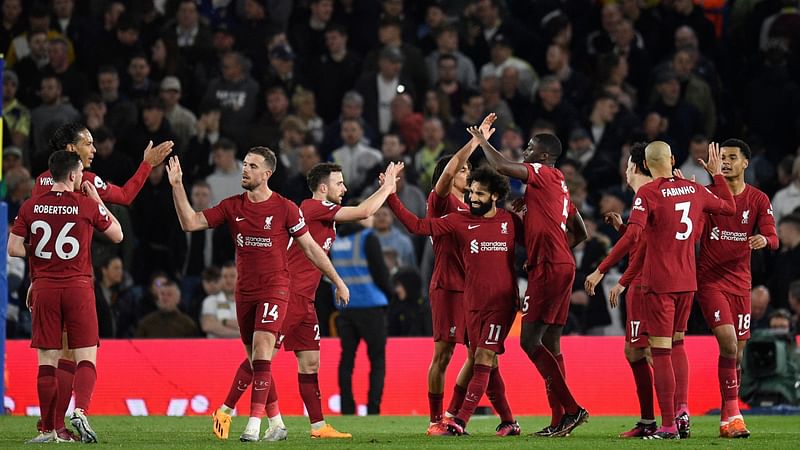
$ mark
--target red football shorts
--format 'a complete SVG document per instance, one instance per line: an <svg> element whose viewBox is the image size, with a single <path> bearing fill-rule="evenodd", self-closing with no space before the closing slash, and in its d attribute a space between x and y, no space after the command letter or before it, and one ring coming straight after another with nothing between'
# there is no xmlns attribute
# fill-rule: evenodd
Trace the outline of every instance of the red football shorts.
<svg viewBox="0 0 800 450"><path fill-rule="evenodd" d="M743 296L739 296L726 292L715 289L704 289L697 292L697 300L707 323L711 329L721 325L733 325L736 330L738 340L748 340L750 336L751 306L751 299L749 295Z"/></svg>
<svg viewBox="0 0 800 450"><path fill-rule="evenodd" d="M244 300L236 299L236 310L241 339L245 345L252 345L254 331L259 331L272 332L276 337L276 341L286 316L288 307L288 301L284 300L271 298L268 297L262 300Z"/></svg>
<svg viewBox="0 0 800 450"><path fill-rule="evenodd" d="M466 330L464 320L464 309L463 292L440 289L434 289L430 291L430 301L432 317L433 333L434 342L442 341L452 343L464 344L466 340Z"/></svg>
<svg viewBox="0 0 800 450"><path fill-rule="evenodd" d="M517 312L513 310L501 310L491 311L475 310L466 312L465 317L467 332L467 336L470 346L473 351L478 347L487 349L499 354L504 353L504 342L510 330Z"/></svg>
<svg viewBox="0 0 800 450"><path fill-rule="evenodd" d="M644 297L644 316L647 323L647 331L650 337L668 337L672 338L675 332L686 332L688 320L691 310L691 306L694 292L661 293L647 292Z"/></svg>
<svg viewBox="0 0 800 450"><path fill-rule="evenodd" d="M645 324L643 308L644 297L644 293L639 283L635 283L630 286L625 297L626 311L627 318L626 327L626 340L632 348L647 348L649 345Z"/></svg>
<svg viewBox="0 0 800 450"><path fill-rule="evenodd" d="M310 299L291 293L286 316L283 322L281 331L276 341L275 348L279 348L283 345L286 351L320 351L320 340L319 325L315 307L314 300Z"/></svg>
<svg viewBox="0 0 800 450"><path fill-rule="evenodd" d="M575 266L570 264L557 264L543 263L530 270L528 278L528 285L522 307L523 322L542 322L546 324L564 326L567 320L572 289L575 276Z"/></svg>
<svg viewBox="0 0 800 450"><path fill-rule="evenodd" d="M86 280L85 286L57 287L35 282L31 293L32 297L32 334L31 347L41 349L62 349L62 333L66 330L68 339L68 347L72 349L97 346L99 342L98 322L95 303L95 296L92 283Z"/></svg>

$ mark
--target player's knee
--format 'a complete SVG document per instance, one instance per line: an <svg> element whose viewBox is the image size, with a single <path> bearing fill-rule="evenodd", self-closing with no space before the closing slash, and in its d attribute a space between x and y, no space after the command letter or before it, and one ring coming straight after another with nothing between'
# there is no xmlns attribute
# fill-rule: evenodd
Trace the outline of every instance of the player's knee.
<svg viewBox="0 0 800 450"><path fill-rule="evenodd" d="M489 350L478 348L475 353L474 360L476 364L491 366L493 364L495 353Z"/></svg>
<svg viewBox="0 0 800 450"><path fill-rule="evenodd" d="M453 347L449 346L437 346L435 352L433 356L433 365L437 366L441 370L445 370L452 358L453 354Z"/></svg>
<svg viewBox="0 0 800 450"><path fill-rule="evenodd" d="M736 339L731 339L727 338L719 340L719 347L721 355L727 358L733 358L738 357L738 349Z"/></svg>
<svg viewBox="0 0 800 450"><path fill-rule="evenodd" d="M645 349L640 348L626 347L625 350L625 356L628 362L633 363L642 359L646 357Z"/></svg>

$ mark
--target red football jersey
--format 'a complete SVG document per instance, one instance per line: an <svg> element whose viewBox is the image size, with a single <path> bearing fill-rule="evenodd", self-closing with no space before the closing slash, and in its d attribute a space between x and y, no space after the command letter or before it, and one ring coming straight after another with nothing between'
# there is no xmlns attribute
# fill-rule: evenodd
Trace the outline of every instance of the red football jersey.
<svg viewBox="0 0 800 450"><path fill-rule="evenodd" d="M735 210L732 195L728 190L725 200L716 196L703 186L692 181L678 178L659 178L642 186L635 197L628 224L640 226L644 230L641 238L645 240L647 249L642 266L642 281L646 292L665 293L695 291L697 286L695 268L695 234L701 231L694 228L699 225L704 213L719 214L731 214ZM715 181L725 183L720 174Z"/></svg>
<svg viewBox="0 0 800 450"><path fill-rule="evenodd" d="M442 235L431 238L434 252L434 267L430 285L431 289L443 289L460 292L464 290L464 267L459 248L454 237L450 235ZM438 195L432 190L427 199L427 218L438 218L453 213L469 212L469 207L454 195L450 194L443 198Z"/></svg>
<svg viewBox="0 0 800 450"><path fill-rule="evenodd" d="M328 201L323 201L312 199L306 199L300 204L300 209L313 239L327 254L331 248L336 236L334 217L342 206ZM288 252L288 264L291 280L291 293L313 300L322 274L306 256L303 250L295 243L291 243Z"/></svg>
<svg viewBox="0 0 800 450"><path fill-rule="evenodd" d="M560 170L537 163L529 163L524 165L528 171L527 186L524 195L526 209L524 215L525 235L528 263L534 265L546 262L554 264L561 264L565 263L575 265L574 257L570 248L566 232L566 220L577 212L570 200L569 193L563 175Z"/></svg>
<svg viewBox="0 0 800 450"><path fill-rule="evenodd" d="M697 277L700 286L721 290L740 296L749 296L751 288L751 251L747 239L756 234L762 234L767 240L767 247L775 249L779 246L771 204L765 193L747 184L744 191L734 197L736 204L736 213L732 216L708 215L705 219L705 224L700 241L701 247L698 260Z"/></svg>
<svg viewBox="0 0 800 450"><path fill-rule="evenodd" d="M478 217L467 213L450 214L440 218L431 218L419 219L403 207L396 195L391 195L388 203L398 218L409 231L415 234L437 237L447 235L453 236L464 265L465 275L464 297L467 310L478 311L509 310L517 306L518 294L515 272L514 246L517 241L522 242L523 227L522 222L516 215L499 208L496 215L491 218Z"/></svg>
<svg viewBox="0 0 800 450"><path fill-rule="evenodd" d="M290 236L297 237L309 232L298 206L273 191L268 200L256 203L250 201L246 193L241 194L224 199L217 205L203 211L209 226L215 227L227 222L236 248L237 283L235 296L238 300L261 299L266 295L272 298L287 300L290 282L289 277L287 255Z"/></svg>
<svg viewBox="0 0 800 450"><path fill-rule="evenodd" d="M51 192L29 199L21 206L11 232L18 236L25 238L32 252L29 259L32 280L58 282L58 286L70 286L70 282L80 280L84 282L93 276L91 245L94 228L104 231L113 224L104 207L79 192Z"/></svg>
<svg viewBox="0 0 800 450"><path fill-rule="evenodd" d="M152 170L152 166L148 163L143 161L132 177L121 187L105 182L98 176L94 173L87 170L83 170L83 180L91 182L95 187L100 197L104 202L129 206L138 194ZM33 187L32 196L37 196L50 191L53 184L53 179L50 171L48 170L38 176Z"/></svg>

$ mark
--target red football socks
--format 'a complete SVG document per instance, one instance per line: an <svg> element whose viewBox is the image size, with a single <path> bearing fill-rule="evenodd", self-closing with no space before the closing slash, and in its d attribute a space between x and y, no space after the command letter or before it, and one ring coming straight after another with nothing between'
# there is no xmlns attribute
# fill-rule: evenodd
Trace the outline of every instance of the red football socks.
<svg viewBox="0 0 800 450"><path fill-rule="evenodd" d="M667 348L658 348L652 347L651 351L653 359L654 373L654 381L656 393L662 417L662 427L670 431L675 428L675 391L676 385L675 380L675 376L672 365L671 349Z"/></svg>
<svg viewBox="0 0 800 450"><path fill-rule="evenodd" d="M559 424L564 414L564 409L552 391L548 389L547 394L548 403L551 409L551 421L550 426L553 427ZM563 354L555 356L558 365L564 379L566 374L564 365Z"/></svg>
<svg viewBox="0 0 800 450"><path fill-rule="evenodd" d="M56 405L54 420L54 425L56 430L65 428L65 416L72 396L73 388L73 381L75 376L76 364L73 360L59 359L57 369L55 373L57 379L59 396Z"/></svg>
<svg viewBox="0 0 800 450"><path fill-rule="evenodd" d="M485 392L489 382L490 373L492 370L491 366L476 363L473 366L473 375L467 388L463 403L456 417L466 425L473 414L481 398Z"/></svg>
<svg viewBox="0 0 800 450"><path fill-rule="evenodd" d="M447 413L452 416L456 416L461 408L463 404L467 389L457 384L454 385L453 394L450 403L447 410Z"/></svg>
<svg viewBox="0 0 800 450"><path fill-rule="evenodd" d="M641 419L648 420L654 420L653 378L651 369L645 357L630 364L633 374L640 406Z"/></svg>
<svg viewBox="0 0 800 450"><path fill-rule="evenodd" d="M738 402L739 383L736 370L736 358L729 358L720 355L718 365L718 373L720 388L722 393L723 409L721 416L727 420L729 417L741 415Z"/></svg>
<svg viewBox="0 0 800 450"><path fill-rule="evenodd" d="M224 403L224 405L232 409L235 408L237 403L252 381L253 377L253 371L249 360L245 359L237 369L236 373L228 394Z"/></svg>
<svg viewBox="0 0 800 450"><path fill-rule="evenodd" d="M535 348L530 357L545 382L546 391L553 393L557 402L562 405L566 413L573 414L577 413L579 407L567 386L563 375L557 361L549 351L545 347L540 345Z"/></svg>
<svg viewBox="0 0 800 450"><path fill-rule="evenodd" d="M40 411L42 422L41 429L44 431L50 431L54 430L54 418L57 400L58 388L58 384L56 374L56 367L47 365L40 365L38 370L37 381L37 390L39 399Z"/></svg>
<svg viewBox="0 0 800 450"><path fill-rule="evenodd" d="M688 412L689 367L689 363L684 344L684 340L678 340L673 342L671 357L675 378L676 387L675 390L675 409L677 415L683 412Z"/></svg>
<svg viewBox="0 0 800 450"><path fill-rule="evenodd" d="M95 364L85 360L78 363L74 379L75 403L75 407L83 410L88 411L96 382L97 374Z"/></svg>
<svg viewBox="0 0 800 450"><path fill-rule="evenodd" d="M428 391L428 396L430 416L430 423L436 423L442 419L443 400L444 396L443 393L435 394Z"/></svg>
<svg viewBox="0 0 800 450"><path fill-rule="evenodd" d="M298 378L300 394L308 412L309 420L313 424L324 420L321 403L321 398L318 379L318 374L298 374Z"/></svg>
<svg viewBox="0 0 800 450"><path fill-rule="evenodd" d="M250 417L261 418L265 415L266 404L269 392L271 376L271 362L267 360L255 360L252 362L253 372L252 393Z"/></svg>
<svg viewBox="0 0 800 450"><path fill-rule="evenodd" d="M486 395L497 413L499 415L502 422L513 422L514 420L512 413L505 394L505 386L504 381L500 372L499 367L495 367L491 371L489 376L488 383L486 390Z"/></svg>
<svg viewBox="0 0 800 450"><path fill-rule="evenodd" d="M276 385L274 378L270 373L270 386L267 397L266 404L266 413L268 418L274 417L280 413L278 402L278 397Z"/></svg>

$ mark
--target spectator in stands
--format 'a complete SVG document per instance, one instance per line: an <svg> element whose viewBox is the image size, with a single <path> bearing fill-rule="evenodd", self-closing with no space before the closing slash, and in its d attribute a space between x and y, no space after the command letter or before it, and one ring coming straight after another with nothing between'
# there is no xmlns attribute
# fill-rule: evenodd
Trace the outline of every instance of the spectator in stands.
<svg viewBox="0 0 800 450"><path fill-rule="evenodd" d="M435 91L441 96L447 99L450 113L452 117L459 117L462 113L462 104L464 99L464 95L469 89L466 84L462 83L457 76L457 60L455 56L450 54L444 54L439 56L437 64L438 70L438 79L434 80Z"/></svg>
<svg viewBox="0 0 800 450"><path fill-rule="evenodd" d="M18 146L10 146L3 149L2 160L2 173L4 178L8 172L19 167L24 167L24 157L23 152ZM14 220L10 217L8 218Z"/></svg>
<svg viewBox="0 0 800 450"><path fill-rule="evenodd" d="M304 122L298 117L294 115L289 115L281 122L281 138L277 145L274 149L279 160L279 164L275 171L285 171L281 177L285 180L298 172L298 157L299 149L309 141L308 134L308 130Z"/></svg>
<svg viewBox="0 0 800 450"><path fill-rule="evenodd" d="M644 45L644 40L635 29L632 21L626 18L622 18L617 25L611 35L613 44L612 52L625 59L630 72L629 71L628 81L635 86L638 91L642 92L647 82L648 70L651 64L649 54Z"/></svg>
<svg viewBox="0 0 800 450"><path fill-rule="evenodd" d="M281 190L282 195L299 205L306 199L311 198L311 192L307 184L307 176L311 169L317 164L322 162L316 147L312 144L305 144L298 149L297 156L297 172L285 181Z"/></svg>
<svg viewBox="0 0 800 450"><path fill-rule="evenodd" d="M797 325L800 325L800 279L796 279L789 285L788 294L788 303L792 316L792 321L794 325L794 331L798 332Z"/></svg>
<svg viewBox="0 0 800 450"><path fill-rule="evenodd" d="M708 83L700 77L694 74L693 60L688 50L679 49L673 55L671 65L676 74L681 85L681 92L686 102L694 106L700 113L703 119L704 125L704 130L707 136L713 136L716 129L717 115L716 107L712 93Z"/></svg>
<svg viewBox="0 0 800 450"><path fill-rule="evenodd" d="M4 0L2 3L2 26L0 26L0 49L6 52L12 41L15 37L24 33L26 29L22 14L23 10L21 0Z"/></svg>
<svg viewBox="0 0 800 450"><path fill-rule="evenodd" d="M466 131L467 127L480 123L483 117L485 109L484 101L482 95L476 91L469 90L463 94L461 105L462 114L456 117L446 132L446 141L454 143L462 143L470 139Z"/></svg>
<svg viewBox="0 0 800 450"><path fill-rule="evenodd" d="M797 325L797 316L793 316L788 310L782 308L773 312L769 317L769 329L778 332L782 332L789 333L796 329L796 325L793 328L793 321Z"/></svg>
<svg viewBox="0 0 800 450"><path fill-rule="evenodd" d="M88 91L88 84L85 75L76 69L74 64L70 64L68 57L68 41L63 38L56 38L50 40L48 47L49 57L49 63L44 72L55 74L61 82L64 97L77 108L81 107Z"/></svg>
<svg viewBox="0 0 800 450"><path fill-rule="evenodd" d="M485 110L487 112L494 112L497 117L494 126L500 134L506 127L515 122L515 118L510 108L500 94L500 80L498 76L491 74L482 76L480 82L480 91L483 97Z"/></svg>
<svg viewBox="0 0 800 450"><path fill-rule="evenodd" d="M32 107L38 105L39 101L37 94L39 87L42 74L49 64L49 44L46 30L40 30L38 31L31 31L27 33L28 44L30 51L28 55L21 59L13 66L15 71L19 77L19 96L22 102Z"/></svg>
<svg viewBox="0 0 800 450"><path fill-rule="evenodd" d="M778 224L778 236L782 245L773 261L772 276L768 285L771 294L776 308L786 308L788 304L788 288L790 283L800 278L800 214L792 213L781 218Z"/></svg>
<svg viewBox="0 0 800 450"><path fill-rule="evenodd" d="M138 102L158 94L158 86L150 77L150 64L145 54L141 52L131 58L127 66L128 82L125 90L131 100Z"/></svg>
<svg viewBox="0 0 800 450"><path fill-rule="evenodd" d="M619 103L623 105L629 110L635 110L638 104L642 103L640 96L644 94L628 82L629 68L627 60L619 55L613 53L609 53L598 56L595 90L600 90L612 92L616 96Z"/></svg>
<svg viewBox="0 0 800 450"><path fill-rule="evenodd" d="M31 195L34 181L29 171L24 166L17 166L6 171L4 175L4 179L6 186L6 195L4 201L8 203L8 216L9 220L13 221L22 205ZM5 150L13 156L17 153L21 153L17 147L11 147Z"/></svg>
<svg viewBox="0 0 800 450"><path fill-rule="evenodd" d="M278 86L283 88L290 98L300 89L309 88L310 84L303 74L295 64L296 56L291 47L287 44L279 44L272 48L269 53L269 61L270 65L268 70L261 85L267 89Z"/></svg>
<svg viewBox="0 0 800 450"><path fill-rule="evenodd" d="M413 244L410 238L396 227L394 225L394 217L388 207L384 205L374 214L374 230L380 241L381 247L384 251L388 249L394 249L397 253L400 266L416 266L417 262Z"/></svg>
<svg viewBox="0 0 800 450"><path fill-rule="evenodd" d="M563 92L563 96L576 107L580 109L588 105L590 98L591 82L587 76L573 68L570 61L571 55L571 50L556 44L550 44L547 50L546 57L547 70L561 82Z"/></svg>
<svg viewBox="0 0 800 450"><path fill-rule="evenodd" d="M3 107L2 112L3 120L10 133L11 144L21 149L27 148L30 134L31 118L29 109L17 99L17 94L19 86L19 79L16 73L11 70L5 70L3 74Z"/></svg>
<svg viewBox="0 0 800 450"><path fill-rule="evenodd" d="M158 288L157 297L157 310L143 317L139 322L136 333L136 338L189 338L198 336L198 329L194 321L187 315L179 311L178 306L181 300L181 294L176 282L168 279Z"/></svg>
<svg viewBox="0 0 800 450"><path fill-rule="evenodd" d="M156 143L168 141L174 141L179 148L180 143L177 137L173 132L169 123L165 118L164 106L161 100L156 97L152 97L143 101L141 105L141 122L126 132L124 143L119 149L135 161L140 160L142 148L147 147L149 141Z"/></svg>
<svg viewBox="0 0 800 450"><path fill-rule="evenodd" d="M329 160L332 152L343 145L342 134L342 124L347 119L356 119L361 121L364 132L362 138L363 143L369 146L373 146L379 142L377 131L363 120L363 98L357 91L348 91L343 97L341 105L341 112L339 118L326 126L323 141L320 147L320 153L323 160Z"/></svg>
<svg viewBox="0 0 800 450"><path fill-rule="evenodd" d="M219 109L221 113L220 122L220 132L225 136L233 140L242 148L248 148L246 137L251 124L255 116L259 89L258 83L250 76L250 63L241 53L232 52L225 55L222 60L222 77L214 79L209 85L204 96L203 104L210 109Z"/></svg>
<svg viewBox="0 0 800 450"><path fill-rule="evenodd" d="M348 48L348 30L340 24L330 24L325 32L325 42L326 52L311 64L310 74L325 74L325 76L314 76L311 81L316 95L317 111L327 125L336 119L340 111L343 98L346 92L354 86L361 74L362 57Z"/></svg>
<svg viewBox="0 0 800 450"><path fill-rule="evenodd" d="M388 336L421 336L425 335L426 322L425 303L422 293L422 281L416 267L407 267L399 270L392 276L393 288L393 294L390 299L388 311Z"/></svg>
<svg viewBox="0 0 800 450"><path fill-rule="evenodd" d="M523 60L534 60L538 55L534 52L544 47L539 37L536 33L527 29L505 10L500 0L477 0L465 10L467 29L467 36L463 48L465 53L470 56L478 68L490 61L490 48L496 36L501 34L509 43L510 47L525 52L519 55Z"/></svg>
<svg viewBox="0 0 800 450"><path fill-rule="evenodd" d="M686 157L691 137L699 133L703 133L704 128L702 116L697 109L682 97L681 85L677 75L673 70L666 70L656 74L655 89L658 95L656 100L651 105L648 112L655 112L665 119L667 126L666 131L667 141L671 146L675 159L676 164L682 164Z"/></svg>
<svg viewBox="0 0 800 450"><path fill-rule="evenodd" d="M211 53L211 31L208 25L202 22L197 7L197 3L193 0L179 0L176 16L174 20L170 20L164 27L164 36L176 42L181 54L186 61L193 64L201 61Z"/></svg>
<svg viewBox="0 0 800 450"><path fill-rule="evenodd" d="M51 20L50 13L46 4L35 2L28 12L28 31L16 36L12 41L5 56L6 64L11 67L30 54L31 50L28 38L31 33L39 32L43 32L47 33L46 40L66 37L51 27ZM72 45L70 42L68 53L69 62L72 63L75 59L75 53Z"/></svg>
<svg viewBox="0 0 800 450"><path fill-rule="evenodd" d="M405 40L401 29L404 21L399 17L385 16L379 21L378 34L378 40L381 47L387 46L398 50L402 56L403 62L401 72L401 77L410 80L415 88L415 95L425 91L429 84L428 73L423 56L419 49ZM377 61L379 57L379 50L374 50L366 55L364 63L365 69L369 70L373 70L377 68ZM415 102L420 99L415 96Z"/></svg>
<svg viewBox="0 0 800 450"><path fill-rule="evenodd" d="M381 150L383 157L383 166L391 162L398 162L402 161L405 165L404 171L408 175L411 171L411 178L416 180L417 177L413 162L413 157L407 152L407 148L398 134L392 133L388 133L383 136Z"/></svg>
<svg viewBox="0 0 800 450"><path fill-rule="evenodd" d="M62 100L62 87L57 75L45 75L41 80L40 89L41 105L31 110L31 119L32 141L34 150L37 154L48 153L47 141L55 129L63 124L80 120L82 115L68 102Z"/></svg>
<svg viewBox="0 0 800 450"><path fill-rule="evenodd" d="M770 292L765 286L760 285L753 288L751 292L751 329L754 330L769 328L770 318L774 311L774 309L770 304Z"/></svg>
<svg viewBox="0 0 800 450"><path fill-rule="evenodd" d="M472 60L459 50L459 40L458 31L455 24L447 24L435 31L436 35L436 50L432 51L424 58L428 69L428 78L431 83L437 83L440 79L439 69L441 57L445 55L449 55L453 57L455 61L455 74L454 78L458 83L466 88L477 89L477 84L476 69Z"/></svg>
<svg viewBox="0 0 800 450"><path fill-rule="evenodd" d="M182 154L192 137L196 134L197 118L193 112L179 103L182 95L180 80L173 76L167 76L161 82L159 96L164 106L165 116L177 138L180 146L177 150Z"/></svg>
<svg viewBox="0 0 800 450"><path fill-rule="evenodd" d="M97 267L94 286L94 290L96 299L96 312L98 320L99 330L99 336L102 338L114 338L118 336L118 297L121 295L120 288L124 278L124 273L122 259L115 255L112 255L100 261Z"/></svg>
<svg viewBox="0 0 800 450"><path fill-rule="evenodd" d="M509 66L503 69L500 81L501 97L509 107L514 118L514 123L523 130L529 130L534 120L531 111L532 102L521 90L519 76L519 71L514 67Z"/></svg>
<svg viewBox="0 0 800 450"><path fill-rule="evenodd" d="M212 145L212 157L214 165L214 171L205 179L211 189L212 195L210 206L217 205L221 200L236 195L244 191L241 185L241 176L243 165L242 161L236 158L237 152L236 145L231 140L224 138L220 138L216 143Z"/></svg>
<svg viewBox="0 0 800 450"><path fill-rule="evenodd" d="M692 0L675 0L663 10L663 37L667 38L671 38L679 27L686 25L693 29L697 35L700 46L700 50L705 54L713 57L717 54L716 47L716 37L714 27L712 23L705 15L702 7L696 6Z"/></svg>
<svg viewBox="0 0 800 450"><path fill-rule="evenodd" d="M425 120L422 114L414 111L414 106L412 97L407 94L403 93L395 96L390 105L391 111L391 121L390 130L400 135L407 148L417 148L422 138L423 133L422 128Z"/></svg>
<svg viewBox="0 0 800 450"><path fill-rule="evenodd" d="M448 96L434 89L429 89L425 94L423 108L423 116L426 118L430 118L434 117L440 119L447 127L452 121L452 115Z"/></svg>
<svg viewBox="0 0 800 450"><path fill-rule="evenodd" d="M178 50L176 43L162 37L158 37L153 44L150 50L150 77L156 81L161 81L168 76L179 77L186 74L187 70Z"/></svg>
<svg viewBox="0 0 800 450"><path fill-rule="evenodd" d="M324 130L324 124L322 118L317 115L317 111L315 95L312 91L304 89L299 89L293 96L291 100L296 116L303 122L307 130L308 137L316 146L322 142Z"/></svg>
<svg viewBox="0 0 800 450"><path fill-rule="evenodd" d="M570 130L578 124L579 120L577 111L572 104L563 98L563 90L560 81L554 76L543 77L538 87L538 97L532 108L532 116L552 122L556 128L556 134L564 143Z"/></svg>
<svg viewBox="0 0 800 450"><path fill-rule="evenodd" d="M403 53L398 49L391 46L383 46L378 55L378 72L365 72L356 83L355 90L360 93L363 99L363 115L366 122L381 133L385 133L389 131L391 120L391 114L390 105L393 98L399 93L407 93L413 97L416 95L416 88L411 80L405 77L401 73L403 65Z"/></svg>
<svg viewBox="0 0 800 450"><path fill-rule="evenodd" d="M601 9L601 28L593 31L588 34L586 47L589 55L594 56L611 52L614 46L613 38L612 37L623 18L621 9L619 4L615 3L605 3Z"/></svg>
<svg viewBox="0 0 800 450"><path fill-rule="evenodd" d="M276 148L281 136L281 132L280 127L284 120L289 114L290 103L286 92L282 86L273 86L265 92L266 110L258 119L254 125L249 131L248 136L248 148L255 146L266 146L270 148Z"/></svg>
<svg viewBox="0 0 800 450"><path fill-rule="evenodd" d="M523 94L531 98L533 97L539 82L538 74L530 64L521 58L514 56L514 48L509 37L497 32L492 39L491 44L491 60L480 68L480 78L490 75L501 76L504 69L509 66L517 68L520 81L520 86L523 90Z"/></svg>
<svg viewBox="0 0 800 450"><path fill-rule="evenodd" d="M689 156L686 160L680 167L682 174L688 179L692 179L703 185L707 185L711 184L711 177L700 162L707 160L709 140L705 135L699 134L692 137L689 149Z"/></svg>
<svg viewBox="0 0 800 450"><path fill-rule="evenodd" d="M119 73L125 73L130 59L135 55L144 52L144 49L140 39L140 24L134 17L129 14L123 14L118 21L115 33L112 39L105 40L97 43L98 62L102 64L109 64L114 66Z"/></svg>
<svg viewBox="0 0 800 450"><path fill-rule="evenodd" d="M239 328L237 320L236 309L234 295L236 284L237 275L235 262L231 261L222 266L221 273L221 290L214 294L208 296L203 300L200 320L201 328L208 338L232 338L239 337Z"/></svg>
<svg viewBox="0 0 800 450"><path fill-rule="evenodd" d="M309 61L319 58L325 52L325 31L331 20L334 8L334 4L333 0L311 0L309 7L309 14L307 19L298 21L290 28L289 37L292 47L297 53L302 61Z"/></svg>
<svg viewBox="0 0 800 450"><path fill-rule="evenodd" d="M113 183L120 186L124 185L134 173L136 168L132 159L125 154L116 150L116 139L110 128L102 126L92 130L92 135L94 139L94 145L97 151L92 162L92 171L103 179L104 181Z"/></svg>
<svg viewBox="0 0 800 450"><path fill-rule="evenodd" d="M348 197L357 198L370 180L365 177L371 170L380 165L383 159L379 150L367 145L363 141L363 127L360 119L343 119L342 124L341 135L344 145L332 153L332 161L341 166L344 179L348 186Z"/></svg>
<svg viewBox="0 0 800 450"><path fill-rule="evenodd" d="M448 153L449 148L445 141L445 134L442 122L436 118L428 118L424 123L422 130L422 144L414 155L414 162L413 167L416 173L419 177L418 182L419 186L427 192L431 189L431 181L436 162L440 157Z"/></svg>
<svg viewBox="0 0 800 450"><path fill-rule="evenodd" d="M101 96L106 105L107 112L105 118L105 124L110 127L115 134L121 136L138 122L138 108L128 98L120 93L120 81L117 69L113 65L101 66L97 75L97 81Z"/></svg>
<svg viewBox="0 0 800 450"><path fill-rule="evenodd" d="M800 157L794 157L794 161L791 167L791 181L787 186L777 192L772 199L773 212L776 223L780 223L782 218L790 214L800 206Z"/></svg>

